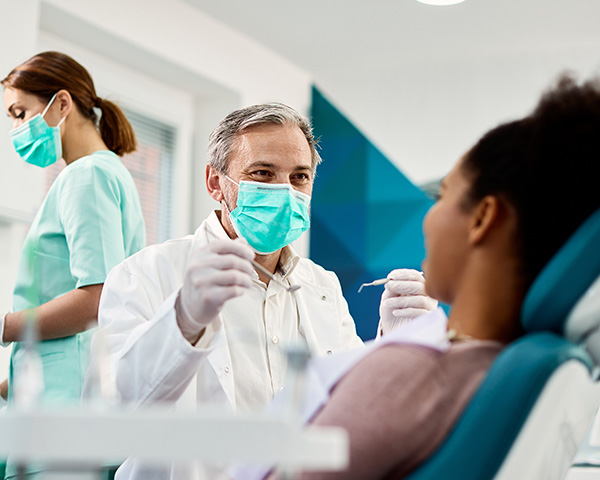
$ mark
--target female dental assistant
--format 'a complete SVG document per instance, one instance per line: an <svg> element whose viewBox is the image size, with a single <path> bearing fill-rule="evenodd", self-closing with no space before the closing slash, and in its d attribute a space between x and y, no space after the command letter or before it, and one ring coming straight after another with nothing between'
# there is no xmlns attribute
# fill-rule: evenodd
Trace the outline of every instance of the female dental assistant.
<svg viewBox="0 0 600 480"><path fill-rule="evenodd" d="M145 245L145 232L139 198L132 178L119 157L136 149L136 139L132 128L121 110L113 103L98 97L91 77L84 67L68 56L57 52L46 52L36 55L11 71L1 83L4 88L5 108L12 121L11 139L18 154L26 162L44 168L63 158L67 165L52 185L37 214L25 239L13 296L13 312L3 315L0 325L0 339L6 344L14 342L9 375L9 405L13 401L11 389L15 367L15 356L23 346L19 341L23 336L26 309L34 309L43 368L45 388L42 397L43 403L64 404L79 402L89 355L90 325L97 320L98 306L103 283L110 269Z"/></svg>

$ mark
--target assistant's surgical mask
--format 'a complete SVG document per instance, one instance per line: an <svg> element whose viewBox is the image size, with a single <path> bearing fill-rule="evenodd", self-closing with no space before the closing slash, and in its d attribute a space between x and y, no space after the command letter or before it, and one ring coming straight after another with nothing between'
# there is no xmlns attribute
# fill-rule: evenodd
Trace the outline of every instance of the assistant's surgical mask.
<svg viewBox="0 0 600 480"><path fill-rule="evenodd" d="M44 168L53 164L62 157L62 148L60 134L60 126L66 118L66 116L61 119L57 126L50 127L44 119L45 115L55 99L57 94L55 93L41 114L37 114L20 126L10 131L10 136L13 144L17 152L22 159L31 164Z"/></svg>
<svg viewBox="0 0 600 480"><path fill-rule="evenodd" d="M296 240L310 227L309 210L311 197L294 189L290 184L272 184L259 182L245 181L236 182L226 175L224 176L238 187L237 207L231 212L225 201L225 207L228 211L233 227L237 235L247 240L251 247L259 254L273 253Z"/></svg>

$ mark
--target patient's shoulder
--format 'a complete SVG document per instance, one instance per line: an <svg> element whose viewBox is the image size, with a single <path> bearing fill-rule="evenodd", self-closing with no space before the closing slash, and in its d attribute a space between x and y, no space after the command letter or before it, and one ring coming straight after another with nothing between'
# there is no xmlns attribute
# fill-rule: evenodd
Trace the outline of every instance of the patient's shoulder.
<svg viewBox="0 0 600 480"><path fill-rule="evenodd" d="M445 355L443 361L439 365L444 371L445 376L451 379L463 377L479 373L484 374L490 366L503 347L503 343L492 341L483 341L475 340L473 341L464 341L453 343Z"/></svg>

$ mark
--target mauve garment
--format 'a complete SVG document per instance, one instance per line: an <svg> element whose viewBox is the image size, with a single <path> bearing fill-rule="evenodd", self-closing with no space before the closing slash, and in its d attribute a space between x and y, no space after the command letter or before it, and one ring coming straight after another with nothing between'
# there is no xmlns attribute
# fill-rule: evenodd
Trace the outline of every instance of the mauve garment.
<svg viewBox="0 0 600 480"><path fill-rule="evenodd" d="M447 352L441 352L420 346L390 344L375 350L356 365L335 387L328 402L311 422L318 425L331 425L344 427L350 435L350 465L348 470L341 472L306 472L300 477L304 480L331 479L401 479L427 459L447 435L483 379L488 368L502 347L501 343L489 341L460 341L452 344Z"/></svg>

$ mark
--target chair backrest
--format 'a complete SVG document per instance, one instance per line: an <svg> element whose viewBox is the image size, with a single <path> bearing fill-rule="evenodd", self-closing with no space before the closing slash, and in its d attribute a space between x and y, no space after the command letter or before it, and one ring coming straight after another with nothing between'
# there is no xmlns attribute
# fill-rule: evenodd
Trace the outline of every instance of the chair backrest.
<svg viewBox="0 0 600 480"><path fill-rule="evenodd" d="M600 273L600 209L584 222L556 254L536 279L527 295L522 312L522 322L527 334L505 348L495 360L481 385L452 431L434 455L407 478L411 480L428 480L440 478L447 480L482 480L494 478L550 377L564 364L577 362L589 372L593 366L592 360L581 343L598 331L600 320L600 309L585 316L587 323L583 328L579 319L575 317L572 325L566 325L569 314L579 299L590 297L585 291L593 290ZM579 333L571 335L577 344L562 336L565 330ZM589 308L579 307L587 312Z"/></svg>
<svg viewBox="0 0 600 480"><path fill-rule="evenodd" d="M578 228L538 275L528 292L522 308L522 324L527 332L542 331L554 331L563 335L570 312L600 274L600 210L597 210Z"/></svg>

